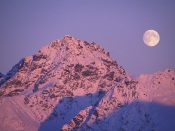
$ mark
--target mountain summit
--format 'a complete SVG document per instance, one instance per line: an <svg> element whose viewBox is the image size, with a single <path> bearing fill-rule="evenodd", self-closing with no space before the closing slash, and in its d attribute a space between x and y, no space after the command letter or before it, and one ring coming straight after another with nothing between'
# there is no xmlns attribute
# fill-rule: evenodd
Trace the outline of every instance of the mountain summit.
<svg viewBox="0 0 175 131"><path fill-rule="evenodd" d="M175 71L170 69L157 73L149 75L142 75L138 78L134 78L125 71L116 61L112 60L108 52L95 43L87 43L89 42L79 40L71 36L67 35L60 40L56 40L43 47L34 55L21 59L5 76L1 76L0 99L0 126L2 130L23 130L28 131L32 130L47 131L47 130L54 131L60 130L64 131L81 130L123 130L174 130L175 128L173 122L175 119L175 102L173 101L175 98ZM162 113L167 111L168 115ZM165 122L164 120L169 120Z"/></svg>

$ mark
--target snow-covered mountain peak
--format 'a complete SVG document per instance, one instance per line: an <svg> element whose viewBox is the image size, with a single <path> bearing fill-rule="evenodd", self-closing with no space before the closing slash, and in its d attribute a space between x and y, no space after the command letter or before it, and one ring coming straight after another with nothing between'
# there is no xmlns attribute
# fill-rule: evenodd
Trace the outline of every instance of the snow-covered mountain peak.
<svg viewBox="0 0 175 131"><path fill-rule="evenodd" d="M45 46L41 48L37 54L48 56L51 56L53 58L56 54L63 55L67 54L71 55L75 55L75 57L82 56L86 57L90 55L91 57L93 54L93 58L94 56L98 57L100 53L101 54L109 56L109 52L106 51L101 47L95 43L89 43L86 41L82 41L78 39L68 35L59 40L56 40L52 42L48 45Z"/></svg>
<svg viewBox="0 0 175 131"><path fill-rule="evenodd" d="M109 52L106 51L101 47L95 43L90 43L80 40L69 35L67 35L60 40L56 40L41 48L37 53L32 56L28 56L20 60L7 74L2 81L0 86L0 112L4 112L0 114L0 128L3 130L37 130L41 131L46 130L60 130L64 131L75 130L107 130L111 131L115 129L118 130L157 130L156 126L163 125L162 123L156 123L157 120L150 110L150 101L162 103L166 105L172 105L174 99L175 93L174 89L175 85L175 71L170 69L150 75L142 75L136 79L131 76L109 56ZM169 127L174 127L171 123ZM165 92L167 88L169 91ZM165 93L160 93L164 91Z"/></svg>
<svg viewBox="0 0 175 131"><path fill-rule="evenodd" d="M114 80L119 81L123 79L131 79L126 74L125 70L121 67L113 60L109 57L109 53L102 48L98 45L94 43L87 43L89 42L79 40L71 36L66 36L60 40L56 40L45 46L40 49L35 55L26 57L13 67L12 70L7 73L8 78L6 83L2 86L6 88L1 89L4 95L16 95L25 90L30 88L33 90L29 90L27 94L33 93L31 91L37 92L39 88L43 88L42 84L53 80L53 84L56 83L56 79L60 79L66 76L62 74L68 73L66 80L62 81L65 85L65 81L72 79L71 77L76 77L76 79L90 78L91 76L97 78L93 78L96 82L101 77L105 76L106 79L109 74L110 79ZM12 89L11 87L7 90L9 84L13 83L18 83ZM97 87L92 90L92 92L96 91ZM23 87L25 89L20 89Z"/></svg>
<svg viewBox="0 0 175 131"><path fill-rule="evenodd" d="M174 79L175 70L171 69L165 69L165 70L153 73L154 74L145 74L141 75L136 79L141 80L145 80L143 79L153 81L158 81L156 82L160 84L161 80L162 81L174 80L175 78Z"/></svg>
<svg viewBox="0 0 175 131"><path fill-rule="evenodd" d="M137 79L137 80L139 84L136 86L138 86L138 90L140 93L140 98L146 101L149 101L147 100L158 102L167 105L167 104L174 105L175 105L175 100L174 102L175 96L175 70L171 69L165 69L164 71L160 71L152 74L148 74L140 75ZM141 88L141 92L140 90ZM141 93L142 92L144 93Z"/></svg>

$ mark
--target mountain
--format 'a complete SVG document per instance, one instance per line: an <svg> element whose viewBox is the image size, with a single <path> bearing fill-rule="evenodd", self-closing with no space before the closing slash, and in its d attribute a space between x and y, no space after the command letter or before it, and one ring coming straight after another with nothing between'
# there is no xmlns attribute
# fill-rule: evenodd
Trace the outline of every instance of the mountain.
<svg viewBox="0 0 175 131"><path fill-rule="evenodd" d="M122 131L139 130L155 130L153 131L162 130L175 130L175 126L173 122L175 121L175 79L175 71L171 69L148 75L142 75L137 78L133 77L127 72L115 61L110 57L109 53L97 44L79 40L71 36L68 35L59 40L56 40L43 47L34 55L22 59L4 76L0 86L0 126L2 131L17 131L22 130L29 131L33 131L37 130L42 131L55 131L60 130L64 131L79 130L107 130L111 131L116 130Z"/></svg>
<svg viewBox="0 0 175 131"><path fill-rule="evenodd" d="M0 82L4 79L4 75L0 72Z"/></svg>

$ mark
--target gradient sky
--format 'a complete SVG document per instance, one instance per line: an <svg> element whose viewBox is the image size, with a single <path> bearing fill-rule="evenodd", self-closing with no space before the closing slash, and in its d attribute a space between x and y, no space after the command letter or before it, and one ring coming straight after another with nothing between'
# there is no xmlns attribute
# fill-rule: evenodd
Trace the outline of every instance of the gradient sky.
<svg viewBox="0 0 175 131"><path fill-rule="evenodd" d="M22 58L34 54L43 46L54 40L61 38L68 34L82 40L85 40L89 42L95 42L103 47L110 52L111 57L117 61L125 70L135 76L152 73L163 70L167 68L175 68L175 0L125 0L127 1L118 0L50 0L0 0L0 72L6 73ZM154 47L148 47L143 42L143 35L145 31L151 29L153 29L160 33L160 41L158 45Z"/></svg>

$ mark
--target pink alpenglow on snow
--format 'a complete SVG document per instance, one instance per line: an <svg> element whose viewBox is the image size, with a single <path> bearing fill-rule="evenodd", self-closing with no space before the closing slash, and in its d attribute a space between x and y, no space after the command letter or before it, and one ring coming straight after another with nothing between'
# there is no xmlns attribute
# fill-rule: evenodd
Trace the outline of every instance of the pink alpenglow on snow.
<svg viewBox="0 0 175 131"><path fill-rule="evenodd" d="M152 74L145 74L135 78L124 69L115 61L110 57L109 52L94 42L90 43L78 39L68 35L59 40L56 40L41 48L37 53L32 56L28 56L22 59L5 75L0 75L0 127L2 131L17 131L21 130L28 131L56 131L60 130L64 131L81 130L104 130L113 131L114 129L119 130L133 131L138 130L146 131L151 130L165 131L166 130L171 131L175 130L175 75L175 70L169 69Z"/></svg>

